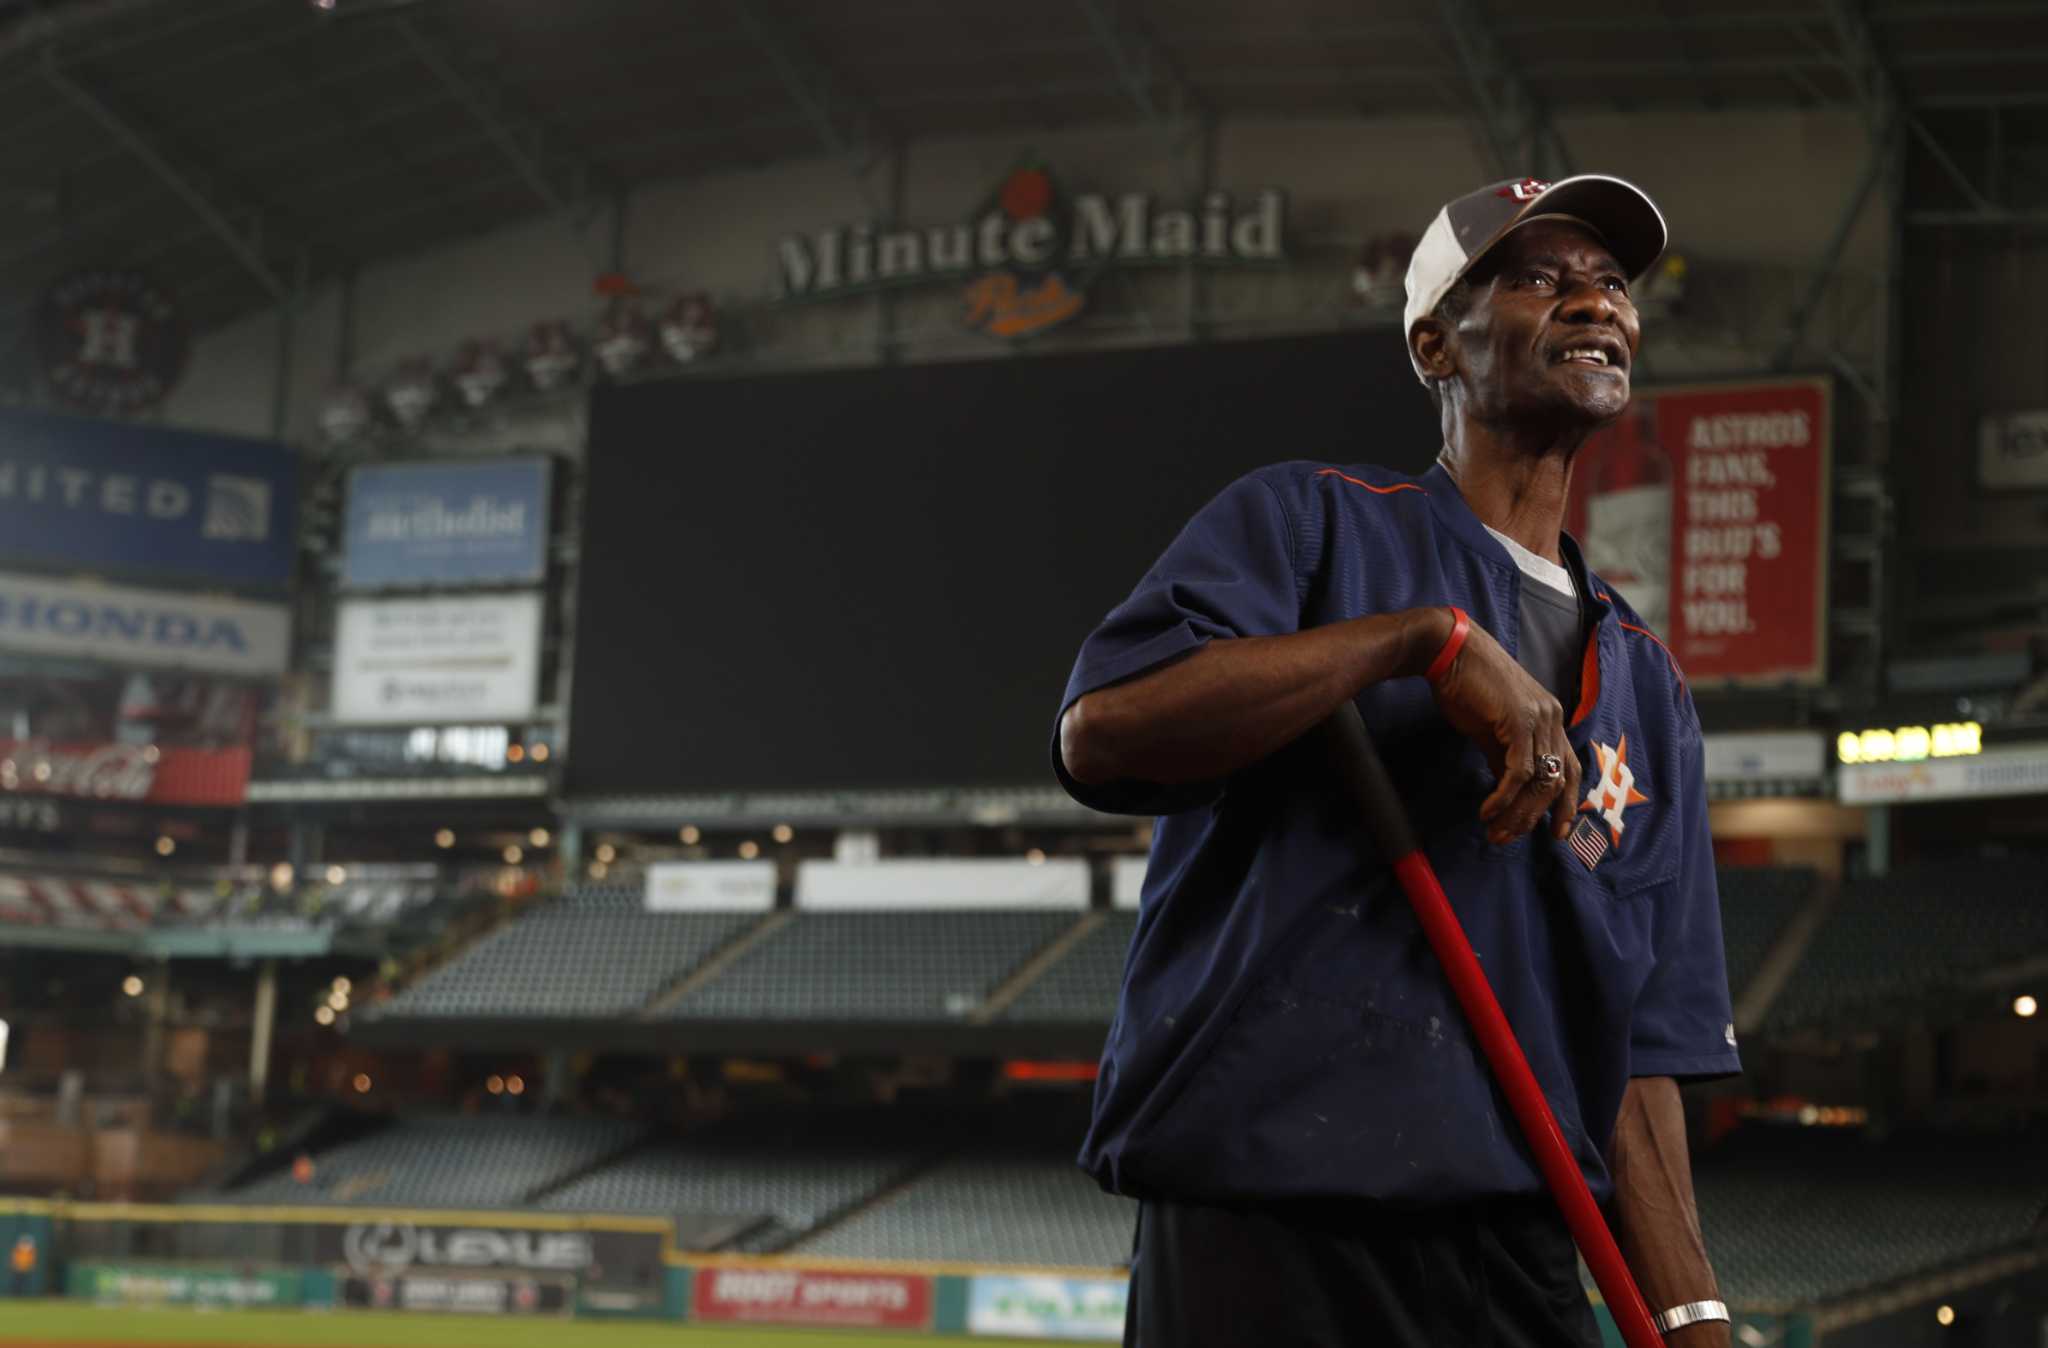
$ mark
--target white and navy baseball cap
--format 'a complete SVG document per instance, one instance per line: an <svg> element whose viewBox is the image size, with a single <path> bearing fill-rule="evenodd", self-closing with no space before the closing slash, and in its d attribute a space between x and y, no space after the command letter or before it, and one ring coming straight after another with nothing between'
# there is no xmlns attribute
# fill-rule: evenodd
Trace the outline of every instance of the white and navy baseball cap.
<svg viewBox="0 0 2048 1348"><path fill-rule="evenodd" d="M1647 272L1667 245L1667 228L1658 207L1641 189L1617 177L1587 174L1550 182L1529 178L1491 184L1445 205L1431 222L1412 255L1405 278L1404 341L1416 321L1432 313L1447 292L1513 229L1538 219L1563 218L1585 226L1601 239L1633 281Z"/></svg>

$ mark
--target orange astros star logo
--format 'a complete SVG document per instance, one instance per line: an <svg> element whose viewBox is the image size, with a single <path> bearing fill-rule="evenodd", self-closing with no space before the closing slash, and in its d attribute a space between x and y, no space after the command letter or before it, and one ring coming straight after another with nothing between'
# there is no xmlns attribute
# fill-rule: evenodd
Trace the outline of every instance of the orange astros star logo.
<svg viewBox="0 0 2048 1348"><path fill-rule="evenodd" d="M1579 808L1581 812L1594 811L1608 825L1613 846L1618 846L1625 825L1624 812L1629 805L1646 802L1648 797L1635 789L1635 776L1627 761L1627 740L1624 734L1615 748L1596 741L1593 746L1600 762L1600 775Z"/></svg>

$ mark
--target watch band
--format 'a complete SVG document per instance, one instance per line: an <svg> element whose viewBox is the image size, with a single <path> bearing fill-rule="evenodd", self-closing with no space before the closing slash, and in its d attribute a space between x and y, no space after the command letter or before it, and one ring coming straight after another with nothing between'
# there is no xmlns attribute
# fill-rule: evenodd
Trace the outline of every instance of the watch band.
<svg viewBox="0 0 2048 1348"><path fill-rule="evenodd" d="M1732 1318L1724 1301L1708 1299L1685 1303L1662 1312L1653 1317L1653 1321L1660 1333L1668 1334L1678 1329L1695 1323L1713 1321L1728 1322Z"/></svg>

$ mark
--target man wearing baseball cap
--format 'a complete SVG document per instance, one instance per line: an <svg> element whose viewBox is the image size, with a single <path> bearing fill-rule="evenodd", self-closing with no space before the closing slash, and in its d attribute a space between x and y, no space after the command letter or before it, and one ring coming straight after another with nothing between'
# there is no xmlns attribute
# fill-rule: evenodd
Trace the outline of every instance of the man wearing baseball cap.
<svg viewBox="0 0 2048 1348"><path fill-rule="evenodd" d="M1105 1188L1140 1199L1126 1342L1153 1348L1259 1345L1591 1345L1599 1342L1570 1239L1400 891L1303 736L1349 699L1362 713L1552 1109L1670 1344L1727 1345L1728 1325L1695 1218L1678 1084L1740 1071L1725 976L1697 716L1677 663L1561 530L1574 456L1589 435L1625 410L1641 331L1628 290L1664 249L1665 222L1647 195L1619 178L1496 183L1445 205L1422 237L1406 274L1406 350L1442 414L1438 464L1417 478L1371 466L1292 462L1253 471L1210 502L1082 647L1060 709L1052 755L1066 789L1098 810L1158 815L1140 914L1081 1160Z"/></svg>

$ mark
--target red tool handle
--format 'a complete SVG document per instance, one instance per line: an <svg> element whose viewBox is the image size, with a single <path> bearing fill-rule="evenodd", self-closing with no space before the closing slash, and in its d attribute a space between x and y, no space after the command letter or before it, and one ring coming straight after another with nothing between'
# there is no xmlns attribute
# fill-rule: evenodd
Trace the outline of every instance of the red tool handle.
<svg viewBox="0 0 2048 1348"><path fill-rule="evenodd" d="M1663 1340L1459 922L1415 836L1404 807L1373 746L1356 706L1348 703L1324 725L1334 766L1386 856L1428 939L1555 1200L1628 1348L1661 1348Z"/></svg>

